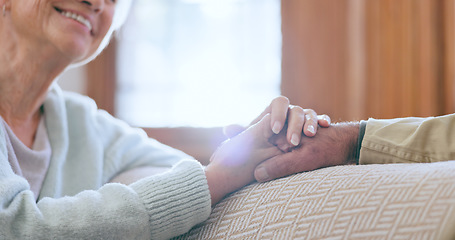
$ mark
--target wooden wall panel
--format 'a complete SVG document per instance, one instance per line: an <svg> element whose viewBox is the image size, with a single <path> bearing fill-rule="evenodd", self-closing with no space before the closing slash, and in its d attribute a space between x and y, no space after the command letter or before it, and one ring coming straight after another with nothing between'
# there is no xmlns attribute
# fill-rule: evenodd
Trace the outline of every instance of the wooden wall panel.
<svg viewBox="0 0 455 240"><path fill-rule="evenodd" d="M346 78L347 64L343 61L347 56L346 50L347 40L347 6L344 0L333 1L329 0L283 0L282 5L282 30L283 34L282 73L282 93L290 98L291 102L307 107L312 107L321 112L326 112L334 116L341 115L347 100L342 96L346 91Z"/></svg>
<svg viewBox="0 0 455 240"><path fill-rule="evenodd" d="M105 110L111 114L115 116L115 105L116 83L116 46L115 39L112 39L110 43L98 57L94 60L87 64L87 95L96 101L99 108Z"/></svg>
<svg viewBox="0 0 455 240"><path fill-rule="evenodd" d="M365 119L369 117L384 118L440 115L454 112L454 0L435 1L431 0L339 0L335 1L313 0L282 0L283 48L282 93L290 98L292 103L313 108L320 112L328 113L335 120L352 120Z"/></svg>
<svg viewBox="0 0 455 240"><path fill-rule="evenodd" d="M455 77L455 0L443 0L442 13L444 18L442 32L443 30L443 44L444 48L443 52L444 58L443 60L444 64L444 68L443 77L445 81L443 85L444 91L444 105L443 112L451 113L455 111L455 84L453 80Z"/></svg>

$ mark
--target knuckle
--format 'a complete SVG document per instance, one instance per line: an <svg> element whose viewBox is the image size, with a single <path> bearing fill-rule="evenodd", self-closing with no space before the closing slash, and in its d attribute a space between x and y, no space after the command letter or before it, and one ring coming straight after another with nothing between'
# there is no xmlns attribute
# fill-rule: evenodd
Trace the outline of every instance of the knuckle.
<svg viewBox="0 0 455 240"><path fill-rule="evenodd" d="M312 109L304 109L306 115L317 116L317 113Z"/></svg>
<svg viewBox="0 0 455 240"><path fill-rule="evenodd" d="M305 111L302 107L295 105L291 105L290 108L297 111L304 113L305 113Z"/></svg>
<svg viewBox="0 0 455 240"><path fill-rule="evenodd" d="M290 102L288 98L284 96L280 96L276 97L276 98L272 100L272 104L278 104L289 105Z"/></svg>
<svg viewBox="0 0 455 240"><path fill-rule="evenodd" d="M318 118L317 114L313 111L312 110L310 111L305 111L305 117L306 121L310 121L315 122L319 119Z"/></svg>
<svg viewBox="0 0 455 240"><path fill-rule="evenodd" d="M292 113L297 115L301 116L305 115L305 112L303 108L299 106L295 106L293 105L289 107L291 108L290 109Z"/></svg>
<svg viewBox="0 0 455 240"><path fill-rule="evenodd" d="M317 121L316 121L312 119L308 120L305 122L305 129L304 127L303 131L309 127L307 126L311 126L316 127L317 125Z"/></svg>

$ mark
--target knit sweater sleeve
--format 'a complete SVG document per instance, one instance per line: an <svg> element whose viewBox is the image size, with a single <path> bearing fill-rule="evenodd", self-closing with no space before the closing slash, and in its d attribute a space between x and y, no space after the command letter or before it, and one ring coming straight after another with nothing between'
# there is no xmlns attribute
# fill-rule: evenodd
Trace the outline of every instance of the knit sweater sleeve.
<svg viewBox="0 0 455 240"><path fill-rule="evenodd" d="M106 184L98 190L83 191L74 196L58 198L44 198L36 203L25 179L13 174L3 152L0 161L0 199L2 206L0 213L0 239L166 239L184 233L196 224L206 219L210 213L210 200L203 170L199 164L193 160L180 162L171 170L162 174L145 178L129 186L118 184Z"/></svg>

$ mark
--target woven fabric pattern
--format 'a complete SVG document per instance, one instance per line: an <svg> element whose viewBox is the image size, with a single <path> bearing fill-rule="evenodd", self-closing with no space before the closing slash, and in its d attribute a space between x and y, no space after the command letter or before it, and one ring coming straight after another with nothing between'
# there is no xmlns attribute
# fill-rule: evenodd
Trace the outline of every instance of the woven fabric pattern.
<svg viewBox="0 0 455 240"><path fill-rule="evenodd" d="M337 166L299 174L261 184L252 184L230 195L214 208L209 219L178 239L453 239L455 230L455 161L418 164L398 164L351 166Z"/></svg>

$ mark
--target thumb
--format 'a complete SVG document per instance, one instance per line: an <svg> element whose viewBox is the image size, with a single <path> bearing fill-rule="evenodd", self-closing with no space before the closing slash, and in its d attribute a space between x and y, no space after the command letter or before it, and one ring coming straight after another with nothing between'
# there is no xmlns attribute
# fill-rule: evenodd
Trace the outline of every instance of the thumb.
<svg viewBox="0 0 455 240"><path fill-rule="evenodd" d="M291 151L290 153L286 153L271 158L263 162L255 168L254 175L255 179L259 182L265 182L270 180L287 176L295 172L295 169L292 169L291 159L287 156L291 156Z"/></svg>
<svg viewBox="0 0 455 240"><path fill-rule="evenodd" d="M306 171L310 171L321 167L320 159L314 157L307 152L297 151L292 151L290 152L284 153L273 157L263 162L256 167L254 173L255 179L259 182L263 182L278 178L284 177L293 174Z"/></svg>

